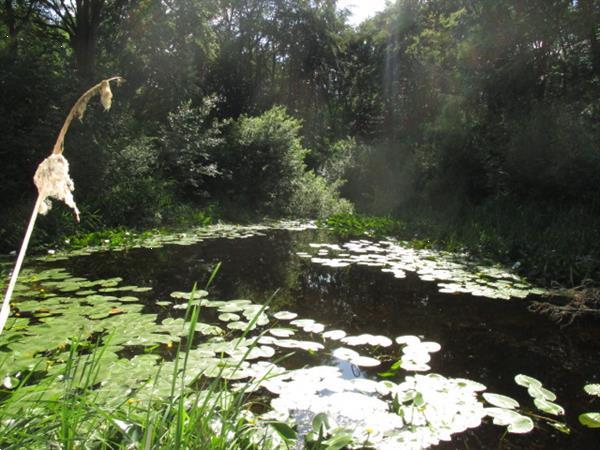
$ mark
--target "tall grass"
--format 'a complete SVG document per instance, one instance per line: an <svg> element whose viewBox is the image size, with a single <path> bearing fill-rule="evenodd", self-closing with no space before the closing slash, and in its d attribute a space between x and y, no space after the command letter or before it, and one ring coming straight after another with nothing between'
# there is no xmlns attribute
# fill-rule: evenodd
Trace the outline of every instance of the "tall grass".
<svg viewBox="0 0 600 450"><path fill-rule="evenodd" d="M229 389L228 382L219 375L210 381L198 380L193 384L194 389L185 381L189 354L193 345L196 325L200 314L200 307L193 304L193 289L184 322L189 322L189 329L185 340L180 341L175 357L175 366L172 374L161 374L160 368L152 381L155 386L161 376L170 376L170 394L165 398L158 398L141 405L126 399L110 406L98 402L96 388L100 382L98 375L103 353L110 344L110 334L92 345L74 338L70 346L64 372L35 383L35 369L24 377L17 387L0 390L0 449L88 448L109 449L205 449L210 450L251 449L256 450L274 448L272 428L255 422L250 411L253 406L244 388L234 392ZM253 326L251 321L247 330Z"/></svg>

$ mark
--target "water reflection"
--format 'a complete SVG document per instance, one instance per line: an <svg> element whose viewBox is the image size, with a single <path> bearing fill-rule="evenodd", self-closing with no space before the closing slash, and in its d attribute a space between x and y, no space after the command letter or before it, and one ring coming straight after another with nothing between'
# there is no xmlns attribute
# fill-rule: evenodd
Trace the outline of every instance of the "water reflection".
<svg viewBox="0 0 600 450"><path fill-rule="evenodd" d="M367 333L394 336L412 334L441 343L442 349L431 361L432 370L450 377L466 377L484 383L492 392L502 392L527 405L528 397L513 381L514 374L524 373L537 377L556 392L567 413L567 421L575 430L569 438L547 429L527 436L509 436L501 443L500 448L596 448L595 434L577 427L577 415L589 409L589 400L582 391L583 384L599 379L600 332L594 324L581 321L570 328L560 329L544 317L528 312L524 300L502 301L460 293L450 294L440 293L434 281L426 282L410 271L403 280L370 266L324 267L297 256L296 252L309 251L309 243L327 240L327 236L315 231L294 232L274 231L261 236L245 239L216 239L189 246L166 246L156 250L134 249L126 252L100 253L90 257L74 258L66 262L67 269L76 276L98 278L123 277L125 283L153 287L153 299L167 299L171 291L189 290L194 283L204 286L217 262L222 262L222 267L211 289L211 298L228 299L248 298L258 303L271 299L272 310L287 309L325 324L328 329L340 328L351 334ZM485 426L455 438L455 446L468 448L496 448L503 429ZM284 364L332 363L311 355L291 358ZM344 378L356 377L356 366L336 360ZM374 377L379 369L366 369L359 374Z"/></svg>

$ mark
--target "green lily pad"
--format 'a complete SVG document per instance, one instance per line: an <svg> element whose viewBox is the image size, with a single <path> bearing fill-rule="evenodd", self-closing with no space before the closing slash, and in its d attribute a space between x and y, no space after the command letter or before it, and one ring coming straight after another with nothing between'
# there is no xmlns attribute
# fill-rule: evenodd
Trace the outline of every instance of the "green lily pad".
<svg viewBox="0 0 600 450"><path fill-rule="evenodd" d="M533 421L528 417L522 415L511 409L507 409L494 407L495 408L485 408L484 410L487 416L492 417L494 425L507 426L508 431L512 433L517 433L521 434L530 432L534 427Z"/></svg>
<svg viewBox="0 0 600 450"><path fill-rule="evenodd" d="M482 395L486 401L492 405L501 408L510 409L519 408L519 403L515 400L507 396L491 393L483 393Z"/></svg>
<svg viewBox="0 0 600 450"><path fill-rule="evenodd" d="M556 395L551 391L543 387L539 386L534 386L532 385L528 387L528 391L529 395L535 399L543 399L548 401L552 401L556 400Z"/></svg>
<svg viewBox="0 0 600 450"><path fill-rule="evenodd" d="M600 384L586 384L583 389L587 394L600 397Z"/></svg>
<svg viewBox="0 0 600 450"><path fill-rule="evenodd" d="M279 320L292 320L296 318L298 314L288 311L280 311L273 314L273 317Z"/></svg>
<svg viewBox="0 0 600 450"><path fill-rule="evenodd" d="M600 412L589 412L581 414L578 418L580 423L585 426L591 428L600 428Z"/></svg>
<svg viewBox="0 0 600 450"><path fill-rule="evenodd" d="M295 334L295 330L290 328L272 328L267 331L274 336L282 338L287 338L292 336Z"/></svg>
<svg viewBox="0 0 600 450"><path fill-rule="evenodd" d="M208 292L204 290L195 290L197 291L190 292L174 291L169 295L173 298L179 299L188 300L193 296L194 299L197 299L205 297L208 295Z"/></svg>
<svg viewBox="0 0 600 450"><path fill-rule="evenodd" d="M511 422L507 428L508 432L520 434L528 433L533 430L534 424L531 418L525 416L521 416L518 420Z"/></svg>
<svg viewBox="0 0 600 450"><path fill-rule="evenodd" d="M515 382L519 385L528 388L531 386L538 387L542 387L542 383L538 380L532 377L523 374L519 374L514 377Z"/></svg>
<svg viewBox="0 0 600 450"><path fill-rule="evenodd" d="M221 314L218 317L219 320L224 322L235 321L239 321L240 317L238 314L226 312Z"/></svg>
<svg viewBox="0 0 600 450"><path fill-rule="evenodd" d="M557 415L564 415L565 411L561 406L557 404L547 400L544 398L534 398L534 403L537 408L542 411L550 414Z"/></svg>

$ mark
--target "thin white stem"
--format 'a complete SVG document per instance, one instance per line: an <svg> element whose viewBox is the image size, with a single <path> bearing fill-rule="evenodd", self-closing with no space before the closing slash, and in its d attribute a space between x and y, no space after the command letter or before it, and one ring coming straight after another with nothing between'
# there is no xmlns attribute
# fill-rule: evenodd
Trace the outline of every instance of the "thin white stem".
<svg viewBox="0 0 600 450"><path fill-rule="evenodd" d="M4 299L0 311L0 332L1 334L8 318L10 310L10 302L14 288L16 284L18 277L28 246L29 242L35 223L41 203L43 199L41 195L38 195L30 221L24 238L21 247Z"/></svg>

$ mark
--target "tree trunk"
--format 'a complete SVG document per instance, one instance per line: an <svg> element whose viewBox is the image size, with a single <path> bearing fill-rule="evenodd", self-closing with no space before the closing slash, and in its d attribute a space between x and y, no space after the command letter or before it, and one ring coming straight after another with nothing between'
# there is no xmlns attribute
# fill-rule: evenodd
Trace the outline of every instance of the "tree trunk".
<svg viewBox="0 0 600 450"><path fill-rule="evenodd" d="M70 36L71 44L74 52L76 65L80 75L83 80L89 80L94 78L97 52L97 34L101 20L101 15L105 0L76 0L77 8L75 12L75 26Z"/></svg>

